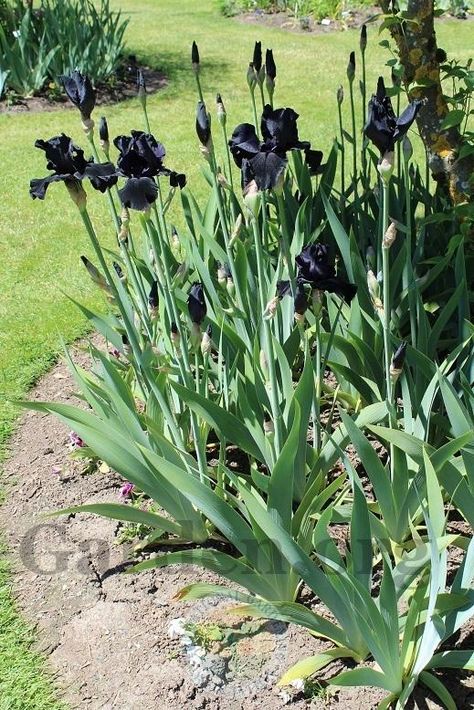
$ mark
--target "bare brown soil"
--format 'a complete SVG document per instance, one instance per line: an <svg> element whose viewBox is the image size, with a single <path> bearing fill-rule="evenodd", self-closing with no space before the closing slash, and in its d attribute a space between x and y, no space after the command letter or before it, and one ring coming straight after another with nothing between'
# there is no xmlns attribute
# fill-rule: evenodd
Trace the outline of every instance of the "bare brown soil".
<svg viewBox="0 0 474 710"><path fill-rule="evenodd" d="M74 108L65 94L50 94L45 91L42 95L29 97L16 97L12 99L4 99L0 101L0 113L48 112L62 110L67 107ZM112 82L100 84L97 88L96 106L109 105L137 96L136 76L137 68L134 64L133 66L122 67L118 77ZM167 85L167 79L163 74L148 67L140 67L144 76L148 93L154 93Z"/></svg>
<svg viewBox="0 0 474 710"><path fill-rule="evenodd" d="M164 706L173 709L244 710L294 708L372 710L384 695L375 689L356 688L333 691L324 688L324 679L343 667L334 665L321 673L322 687L310 701L292 689L287 697L275 686L282 673L292 664L327 647L328 643L314 638L301 628L276 622L237 619L226 611L233 603L211 599L194 602L176 602L173 598L178 590L194 581L226 582L196 567L175 567L133 575L122 574L130 549L116 543L117 523L86 514L46 519L42 514L64 507L89 502L117 501L121 478L113 472L81 474L81 465L70 460L68 430L53 417L34 412L26 412L11 443L11 455L5 466L4 478L8 499L0 511L0 527L6 532L14 570L13 585L18 604L26 619L38 627L39 648L47 655L61 694L72 708L151 710ZM226 645L212 647L202 662L211 674L205 682L200 684L181 644L167 635L170 621L178 617L194 622L213 622L224 630L234 629L233 639ZM76 402L73 383L65 365L60 363L32 390L31 399ZM460 708L472 707L474 679L455 676L450 683L450 692L456 692ZM439 709L422 692L417 707ZM77 348L73 358L87 367L87 353ZM302 600L314 606L309 590L302 589Z"/></svg>

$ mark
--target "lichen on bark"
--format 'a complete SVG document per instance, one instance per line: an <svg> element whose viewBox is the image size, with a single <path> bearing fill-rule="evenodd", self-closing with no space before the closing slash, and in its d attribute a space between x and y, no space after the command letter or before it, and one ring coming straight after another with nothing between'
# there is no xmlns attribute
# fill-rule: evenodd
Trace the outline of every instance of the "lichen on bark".
<svg viewBox="0 0 474 710"><path fill-rule="evenodd" d="M462 142L462 137L457 127L443 129L442 124L449 111L449 107L442 90L438 49L434 24L434 0L408 0L408 6L401 21L390 25L390 31L397 45L399 58L404 70L403 82L411 99L424 99L424 105L417 115L417 124L428 155L429 166L435 179L446 186L453 204L473 202L474 192L474 155L459 159L458 155ZM381 0L381 7L385 14L392 14L392 0Z"/></svg>

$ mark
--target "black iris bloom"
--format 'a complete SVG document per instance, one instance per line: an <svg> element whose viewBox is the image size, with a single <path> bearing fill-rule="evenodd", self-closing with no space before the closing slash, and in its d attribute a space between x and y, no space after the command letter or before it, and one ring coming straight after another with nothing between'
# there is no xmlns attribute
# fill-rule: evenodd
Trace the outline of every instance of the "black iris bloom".
<svg viewBox="0 0 474 710"><path fill-rule="evenodd" d="M308 299L303 281L299 278L298 278L295 285L294 308L296 314L304 315L309 305ZM277 293L279 298L282 299L287 295L291 295L291 286L289 281L282 281L277 282Z"/></svg>
<svg viewBox="0 0 474 710"><path fill-rule="evenodd" d="M229 141L229 146L235 162L242 171L242 184L244 190L253 179L259 190L271 189L276 186L287 164L286 155L287 151L294 149L301 149L318 155L312 155L313 163L319 155L319 151L310 151L310 143L299 139L297 124L298 114L291 108L272 109L270 105L266 105L263 112L261 122L261 132L263 140L259 140L254 125L247 123L240 124L236 127ZM320 153L319 166L323 157Z"/></svg>
<svg viewBox="0 0 474 710"><path fill-rule="evenodd" d="M276 77L277 72L272 49L267 49L266 52L265 67L267 76L274 81Z"/></svg>
<svg viewBox="0 0 474 710"><path fill-rule="evenodd" d="M207 311L202 283L198 282L192 283L192 285L188 294L188 298L187 302L189 315L192 322L200 326L206 315Z"/></svg>
<svg viewBox="0 0 474 710"><path fill-rule="evenodd" d="M68 97L71 101L80 111L81 115L84 120L90 119L91 114L95 106L95 102L96 96L95 91L88 76L82 74L76 70L70 76L65 75L59 76Z"/></svg>
<svg viewBox="0 0 474 710"><path fill-rule="evenodd" d="M62 181L71 187L85 178L89 179L93 187L102 192L116 183L117 179L114 165L110 163L95 163L92 159L86 160L82 149L75 145L69 136L62 134L47 140L38 139L34 146L44 151L47 159L47 169L54 171L51 175L37 179L32 179L30 183L30 194L33 198L44 199L47 189L51 183Z"/></svg>
<svg viewBox="0 0 474 710"><path fill-rule="evenodd" d="M185 176L174 172L164 166L163 161L166 154L164 146L151 134L147 134L141 131L132 131L130 136L119 136L115 138L114 143L120 153L117 162L117 174L128 179L119 193L122 204L133 209L142 211L147 209L157 198L157 186L154 177L161 175L169 176L171 187L184 187L186 180Z"/></svg>
<svg viewBox="0 0 474 710"><path fill-rule="evenodd" d="M386 153L394 151L395 143L398 141L406 134L414 121L423 103L421 100L415 100L408 105L401 115L397 118L394 113L390 97L387 95L384 83L383 78L379 76L376 94L372 96L368 106L368 116L367 123L364 129L365 134L379 150L382 156Z"/></svg>
<svg viewBox="0 0 474 710"><path fill-rule="evenodd" d="M350 302L357 292L357 287L353 284L351 284L336 275L334 266L329 263L329 256L327 247L319 243L307 245L296 258L296 262L298 269L298 280L311 284L312 288L338 294L346 300Z"/></svg>
<svg viewBox="0 0 474 710"><path fill-rule="evenodd" d="M259 73L262 67L262 52L261 41L256 41L255 43L253 57L253 66L257 74Z"/></svg>
<svg viewBox="0 0 474 710"><path fill-rule="evenodd" d="M196 132L200 142L204 147L208 147L211 136L211 127L210 118L205 105L203 101L199 101L197 105L196 120Z"/></svg>

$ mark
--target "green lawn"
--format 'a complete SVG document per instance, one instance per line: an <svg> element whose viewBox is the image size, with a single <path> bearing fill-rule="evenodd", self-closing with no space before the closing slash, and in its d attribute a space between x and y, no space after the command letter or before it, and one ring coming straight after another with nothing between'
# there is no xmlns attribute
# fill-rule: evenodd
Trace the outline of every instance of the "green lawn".
<svg viewBox="0 0 474 710"><path fill-rule="evenodd" d="M201 160L194 132L195 89L190 64L190 44L195 38L201 51L203 88L211 109L217 90L223 95L228 114L230 131L239 121L252 121L245 76L256 38L274 50L278 71L275 104L293 106L300 114L300 137L311 140L314 147L329 150L336 130L335 91L344 82L349 51L358 49L358 31L352 30L340 34L307 35L253 26L219 16L216 0L114 0L111 4L129 14L128 47L140 60L161 69L169 80L169 86L148 100L152 129L167 148L169 166L187 173L189 186L198 195L202 190L200 171ZM84 333L85 323L65 294L90 304L101 301L81 266L79 254L91 252L76 212L63 187L53 184L45 202L32 201L28 194L29 178L45 175L43 154L32 147L37 137L48 138L64 130L85 146L76 110L65 110L35 115L20 114L0 115L1 177L0 294L0 456L14 422L15 409L3 401L23 396L30 385L48 368L60 348L60 337L70 341ZM38 672L38 660L28 650L31 637L13 611L4 572L0 572L0 668L10 668L0 679L0 708L51 708L48 684ZM439 24L439 44L451 55L465 61L470 54L471 22L447 21ZM105 110L112 135L142 127L141 112L135 99ZM369 28L368 71L372 86L389 58L387 52L379 47L376 26ZM104 218L104 228L98 232L112 243L104 201L91 194L92 214L99 225ZM36 700L25 703L25 687L34 687Z"/></svg>

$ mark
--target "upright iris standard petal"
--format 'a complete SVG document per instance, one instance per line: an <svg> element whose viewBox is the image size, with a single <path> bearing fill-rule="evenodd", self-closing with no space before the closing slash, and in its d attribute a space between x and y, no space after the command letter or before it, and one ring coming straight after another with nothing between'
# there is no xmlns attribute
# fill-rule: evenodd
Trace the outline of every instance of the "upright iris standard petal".
<svg viewBox="0 0 474 710"><path fill-rule="evenodd" d="M297 280L296 285L294 301L294 307L295 313L300 315L304 315L309 305L308 299L304 285L300 280Z"/></svg>
<svg viewBox="0 0 474 710"><path fill-rule="evenodd" d="M196 120L196 132L198 136L199 140L204 147L208 147L209 142L211 137L211 131L210 118L205 105L203 101L199 101L197 105Z"/></svg>
<svg viewBox="0 0 474 710"><path fill-rule="evenodd" d="M307 142L299 141L297 125L298 114L291 108L281 108L273 110L271 106L267 104L264 108L261 121L261 130L264 141L274 150L282 152L295 148L307 149L311 145Z"/></svg>
<svg viewBox="0 0 474 710"><path fill-rule="evenodd" d="M188 296L187 305L188 303L188 310L191 321L197 325L200 325L206 316L207 310L202 283L198 282L194 282L191 287Z"/></svg>
<svg viewBox="0 0 474 710"><path fill-rule="evenodd" d="M365 134L379 150L382 156L386 153L394 150L395 142L399 140L405 135L415 119L418 112L423 104L423 102L418 100L412 101L399 118L395 117L390 97L387 96L383 78L379 76L376 94L374 94L369 102L367 123L364 129Z"/></svg>
<svg viewBox="0 0 474 710"><path fill-rule="evenodd" d="M95 102L96 96L90 80L88 76L82 74L76 70L70 76L64 75L60 77L67 95L71 101L80 111L83 119L90 119L91 114L95 106Z"/></svg>
<svg viewBox="0 0 474 710"><path fill-rule="evenodd" d="M184 187L186 180L185 176L177 173L164 166L163 161L166 154L165 148L153 135L139 131L132 131L130 136L119 136L114 139L114 143L119 151L119 157L117 161L117 174L128 179L125 185L119 192L123 206L138 210L147 210L150 204L156 200L157 194L157 186L153 178L160 175L169 177L171 187Z"/></svg>
<svg viewBox="0 0 474 710"><path fill-rule="evenodd" d="M311 175L319 175L323 173L324 166L322 165L323 153L322 151L310 149L309 148L304 151L305 157L305 162L309 169Z"/></svg>

